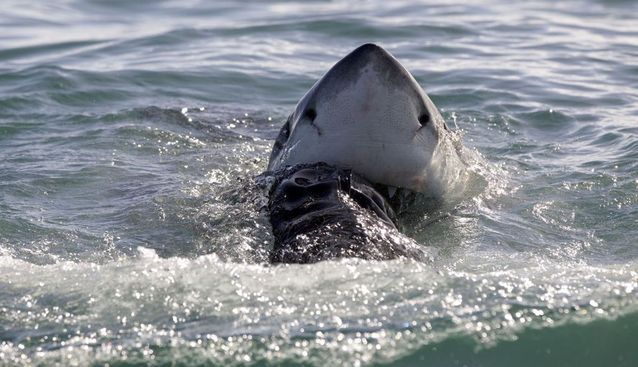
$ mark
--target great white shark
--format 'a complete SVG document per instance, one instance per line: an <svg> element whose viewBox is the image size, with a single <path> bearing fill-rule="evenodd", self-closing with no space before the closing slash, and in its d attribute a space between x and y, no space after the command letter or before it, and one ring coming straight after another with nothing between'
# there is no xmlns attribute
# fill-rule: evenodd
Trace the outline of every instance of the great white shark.
<svg viewBox="0 0 638 367"><path fill-rule="evenodd" d="M269 196L269 215L276 240L270 258L272 262L310 263L334 258L351 257L379 260L403 257L421 259L425 257L420 245L398 232L397 214L405 204L406 196L424 194L439 196L446 186L446 170L458 164L454 150L446 149L448 129L439 111L411 74L387 51L375 44L363 44L336 63L301 99L281 129L272 149L268 169L275 177Z"/></svg>

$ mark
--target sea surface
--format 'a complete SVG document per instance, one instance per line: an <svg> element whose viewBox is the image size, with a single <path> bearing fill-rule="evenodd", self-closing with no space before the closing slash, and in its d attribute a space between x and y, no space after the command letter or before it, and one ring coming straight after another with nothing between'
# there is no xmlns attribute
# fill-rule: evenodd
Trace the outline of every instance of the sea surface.
<svg viewBox="0 0 638 367"><path fill-rule="evenodd" d="M310 366L638 366L638 3L631 1L341 1L251 1L3 0L0 15L0 366L120 366L301 365ZM268 265L272 234L263 207L265 198L253 179L265 169L274 137L300 97L338 60L365 42L375 42L393 53L412 73L440 109L449 127L460 137L482 182L442 209L413 213L403 220L404 231L433 256L430 262L340 260L308 265Z"/></svg>

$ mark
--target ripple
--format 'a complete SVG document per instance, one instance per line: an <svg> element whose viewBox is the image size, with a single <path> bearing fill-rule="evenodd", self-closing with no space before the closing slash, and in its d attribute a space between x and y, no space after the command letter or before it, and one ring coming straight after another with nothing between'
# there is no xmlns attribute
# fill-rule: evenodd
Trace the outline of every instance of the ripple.
<svg viewBox="0 0 638 367"><path fill-rule="evenodd" d="M635 2L585 0L573 2L508 3L500 0L472 4L417 2L247 2L181 3L165 1L148 4L119 1L20 2L8 0L0 17L0 214L0 324L0 358L10 364L202 364L410 365L419 363L508 365L515 355L525 365L546 365L561 359L572 365L637 364L634 352L638 253L635 245L638 192L636 28ZM473 170L466 192L434 211L430 202L404 219L405 231L436 255L431 263L334 261L304 267L264 265L272 240L263 208L265 187L252 178L264 170L271 144L294 105L322 74L348 51L364 42L378 42L398 57L424 86L466 148L463 157Z"/></svg>

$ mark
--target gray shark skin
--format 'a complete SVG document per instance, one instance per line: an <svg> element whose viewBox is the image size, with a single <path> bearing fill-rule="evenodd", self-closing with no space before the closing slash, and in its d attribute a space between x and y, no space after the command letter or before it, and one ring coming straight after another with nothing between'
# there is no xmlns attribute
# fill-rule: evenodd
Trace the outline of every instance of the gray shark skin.
<svg viewBox="0 0 638 367"><path fill-rule="evenodd" d="M373 44L364 44L353 51L336 64L307 92L282 128L271 153L268 169L273 170L301 163L324 162L340 168L351 169L372 182L385 185L405 188L418 192L428 191L430 182L436 178L433 174L433 156L446 129L443 119L435 106L413 77L395 58L382 48Z"/></svg>
<svg viewBox="0 0 638 367"><path fill-rule="evenodd" d="M337 258L352 257L374 260L405 258L424 260L427 256L419 244L399 232L396 212L406 203L398 198L429 191L436 185L440 165L436 161L440 142L447 132L443 119L432 102L409 72L388 52L375 44L363 44L335 64L303 97L282 128L274 144L268 166L275 179L269 194L268 208L275 241L270 260L274 263L310 263Z"/></svg>

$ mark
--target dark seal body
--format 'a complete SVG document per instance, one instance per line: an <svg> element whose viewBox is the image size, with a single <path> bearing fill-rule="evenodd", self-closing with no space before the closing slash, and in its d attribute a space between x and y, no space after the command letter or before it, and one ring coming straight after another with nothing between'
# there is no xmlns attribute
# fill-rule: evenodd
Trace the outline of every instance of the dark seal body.
<svg viewBox="0 0 638 367"><path fill-rule="evenodd" d="M270 193L268 208L275 241L270 257L272 263L311 263L335 258L356 257L371 260L383 260L399 258L409 258L422 260L426 257L415 242L398 232L395 212L386 199L365 179L350 171L341 169L322 163L298 165L274 172L275 180Z"/></svg>

